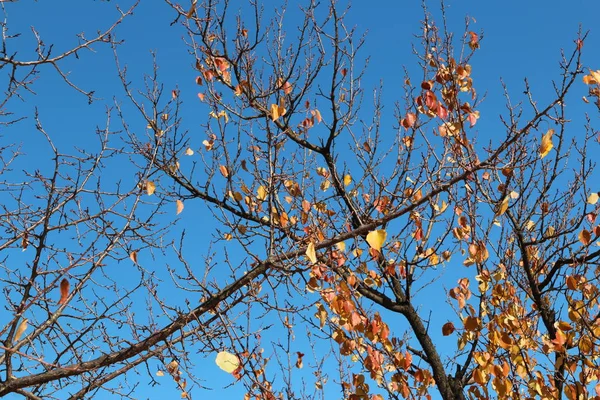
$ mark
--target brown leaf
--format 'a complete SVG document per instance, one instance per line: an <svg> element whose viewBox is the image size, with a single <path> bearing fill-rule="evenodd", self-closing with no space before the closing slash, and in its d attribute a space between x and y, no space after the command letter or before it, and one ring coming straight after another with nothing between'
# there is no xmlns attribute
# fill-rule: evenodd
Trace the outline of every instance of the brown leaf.
<svg viewBox="0 0 600 400"><path fill-rule="evenodd" d="M129 257L133 263L134 262L135 264L139 263L137 261L137 251L132 251L129 256Z"/></svg>
<svg viewBox="0 0 600 400"><path fill-rule="evenodd" d="M64 277L60 283L60 292L61 296L59 301L58 304L61 305L66 304L68 296L69 296L70 289L70 285L69 281L65 278Z"/></svg>
<svg viewBox="0 0 600 400"><path fill-rule="evenodd" d="M444 324L442 328L442 332L443 336L448 336L452 334L455 330L455 328L452 322L448 322Z"/></svg>

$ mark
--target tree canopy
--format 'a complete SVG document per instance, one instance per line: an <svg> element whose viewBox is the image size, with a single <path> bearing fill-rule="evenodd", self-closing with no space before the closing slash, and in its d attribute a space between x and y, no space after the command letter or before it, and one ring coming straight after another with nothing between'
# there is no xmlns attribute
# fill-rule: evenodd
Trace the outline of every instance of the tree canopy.
<svg viewBox="0 0 600 400"><path fill-rule="evenodd" d="M424 4L411 41L412 53L395 62L397 86L370 75L369 52L369 35L349 21L353 5L333 0L295 4L194 0L185 4L165 0L147 25L136 20L147 2L90 2L86 16L57 15L57 26L47 32L14 30L33 3L0 1L4 16L0 69L4 95L0 105L0 225L0 283L4 304L0 328L0 396L18 394L30 399L143 398L159 387L181 398L202 398L229 385L239 398L260 400L342 398L357 400L408 399L600 399L600 271L599 185L594 156L599 144L600 72L586 59L591 32L577 30L553 63L522 74L552 74L543 90L535 90L527 78L516 88L478 68L478 55L486 46L486 33L473 17L452 21L446 4ZM184 51L168 53L128 47L128 38L146 34L166 37ZM79 19L98 24L97 31L77 33ZM74 18L72 36L65 40L61 18ZM104 107L104 119L88 121L89 107ZM179 75L163 75L162 62ZM485 105L488 96L496 96L491 109ZM514 67L528 64L515 56Z"/></svg>

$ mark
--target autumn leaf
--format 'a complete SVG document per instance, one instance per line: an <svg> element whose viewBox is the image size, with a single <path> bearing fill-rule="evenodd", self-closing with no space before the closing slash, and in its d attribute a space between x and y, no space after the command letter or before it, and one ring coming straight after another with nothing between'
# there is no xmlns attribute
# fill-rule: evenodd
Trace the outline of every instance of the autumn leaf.
<svg viewBox="0 0 600 400"><path fill-rule="evenodd" d="M159 377L160 377L164 376L164 372L161 370L160 370L156 372L156 376Z"/></svg>
<svg viewBox="0 0 600 400"><path fill-rule="evenodd" d="M501 203L498 208L497 213L496 211L496 216L500 216L504 214L507 210L509 205L510 196L506 196Z"/></svg>
<svg viewBox="0 0 600 400"><path fill-rule="evenodd" d="M19 341L21 337L27 328L28 326L28 319L26 318L22 320L22 321L19 325L15 333L14 337L13 342L15 342Z"/></svg>
<svg viewBox="0 0 600 400"><path fill-rule="evenodd" d="M275 104L272 104L270 108L272 121L275 121L281 117L281 116L285 115L287 110L284 107L284 101L282 98L279 105Z"/></svg>
<svg viewBox="0 0 600 400"><path fill-rule="evenodd" d="M240 365L239 358L235 355L225 351L222 351L217 354L215 361L218 367L224 371L228 373L233 373Z"/></svg>
<svg viewBox="0 0 600 400"><path fill-rule="evenodd" d="M181 213L182 212L184 208L184 204L181 200L177 199L176 202L176 213L177 215Z"/></svg>
<svg viewBox="0 0 600 400"><path fill-rule="evenodd" d="M137 261L137 251L132 251L129 256L129 257L134 264L135 264L139 263Z"/></svg>
<svg viewBox="0 0 600 400"><path fill-rule="evenodd" d="M372 248L378 251L380 251L381 248L386 239L387 235L387 233L385 230L381 229L381 230L370 231L366 238L367 242L370 246Z"/></svg>
<svg viewBox="0 0 600 400"><path fill-rule="evenodd" d="M444 324L442 328L442 332L443 336L448 336L452 334L455 330L455 328L452 322L448 322Z"/></svg>
<svg viewBox="0 0 600 400"><path fill-rule="evenodd" d="M319 110L315 109L316 110L311 110L311 113L313 117L314 117L318 124L322 122L322 118L321 114Z"/></svg>
<svg viewBox="0 0 600 400"><path fill-rule="evenodd" d="M542 139L539 151L541 159L548 155L551 150L554 146L552 140L552 136L554 133L554 129L549 129Z"/></svg>
<svg viewBox="0 0 600 400"><path fill-rule="evenodd" d="M60 283L60 292L61 296L59 301L58 304L61 305L66 304L68 296L69 296L70 289L70 285L69 281L65 278L64 277Z"/></svg>
<svg viewBox="0 0 600 400"><path fill-rule="evenodd" d="M306 250L305 253L306 256L309 260L313 264L317 262L316 252L315 250L315 246L313 242L310 242L308 245Z"/></svg>
<svg viewBox="0 0 600 400"><path fill-rule="evenodd" d="M229 171L227 167L223 165L222 164L219 168L220 172L225 178L229 177Z"/></svg>
<svg viewBox="0 0 600 400"><path fill-rule="evenodd" d="M262 185L258 187L257 192L257 199L263 201L266 199L268 194L266 188Z"/></svg>
<svg viewBox="0 0 600 400"><path fill-rule="evenodd" d="M401 121L401 126L408 130L409 129L416 123L417 118L416 114L412 113L407 113L405 117Z"/></svg>
<svg viewBox="0 0 600 400"><path fill-rule="evenodd" d="M591 242L591 233L585 229L581 231L578 236L579 240L584 246L588 246Z"/></svg>
<svg viewBox="0 0 600 400"><path fill-rule="evenodd" d="M194 154L194 152L191 148L187 148L185 152L186 155L189 156L190 156Z"/></svg>
<svg viewBox="0 0 600 400"><path fill-rule="evenodd" d="M145 188L148 195L152 195L155 193L156 187L153 181L147 181L145 184Z"/></svg>
<svg viewBox="0 0 600 400"><path fill-rule="evenodd" d="M343 179L344 181L344 186L349 186L352 182L352 176L348 174L346 174Z"/></svg>
<svg viewBox="0 0 600 400"><path fill-rule="evenodd" d="M300 369L303 367L303 361L304 353L298 352L297 352L297 356L296 367Z"/></svg>
<svg viewBox="0 0 600 400"><path fill-rule="evenodd" d="M594 205L597 203L600 197L598 193L596 192L597 193L593 193L588 196L587 201L589 204Z"/></svg>

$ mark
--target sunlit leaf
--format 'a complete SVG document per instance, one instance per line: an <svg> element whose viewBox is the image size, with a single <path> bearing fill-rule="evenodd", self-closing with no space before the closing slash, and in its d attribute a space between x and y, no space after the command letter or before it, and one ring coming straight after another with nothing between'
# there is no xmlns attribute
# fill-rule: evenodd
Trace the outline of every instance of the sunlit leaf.
<svg viewBox="0 0 600 400"><path fill-rule="evenodd" d="M553 129L549 129L542 139L539 151L541 159L548 155L554 146L552 140L552 135L554 134L554 130Z"/></svg>
<svg viewBox="0 0 600 400"><path fill-rule="evenodd" d="M587 199L587 202L590 204L595 205L598 201L600 197L598 193L596 192L591 194L590 194Z"/></svg>
<svg viewBox="0 0 600 400"><path fill-rule="evenodd" d="M502 201L497 210L496 215L499 216L503 215L507 210L508 209L510 197L508 196L506 196Z"/></svg>
<svg viewBox="0 0 600 400"><path fill-rule="evenodd" d="M585 229L581 231L578 236L579 240L584 246L588 246L591 242L591 234L587 229L586 231Z"/></svg>
<svg viewBox="0 0 600 400"><path fill-rule="evenodd" d="M270 108L271 115L271 119L274 121L278 120L281 116L285 115L287 110L284 107L284 102L282 98L279 105L275 104L272 104Z"/></svg>
<svg viewBox="0 0 600 400"><path fill-rule="evenodd" d="M160 370L156 372L156 376L160 377L164 376L164 372L161 370Z"/></svg>
<svg viewBox="0 0 600 400"><path fill-rule="evenodd" d="M315 246L313 242L310 242L307 247L305 254L311 263L316 263L317 261Z"/></svg>
<svg viewBox="0 0 600 400"><path fill-rule="evenodd" d="M190 156L194 154L194 150L190 149L192 148L187 148L185 152L186 155Z"/></svg>
<svg viewBox="0 0 600 400"><path fill-rule="evenodd" d="M181 200L177 199L176 202L176 213L177 215L181 213L182 212L184 208L184 204Z"/></svg>
<svg viewBox="0 0 600 400"><path fill-rule="evenodd" d="M237 356L226 351L222 351L217 354L215 361L218 367L228 373L232 373L240 366L240 362Z"/></svg>
<svg viewBox="0 0 600 400"><path fill-rule="evenodd" d="M15 342L19 341L28 326L28 319L26 318L22 320L22 321L19 325L15 333L13 341Z"/></svg>
<svg viewBox="0 0 600 400"><path fill-rule="evenodd" d="M370 246L372 248L378 251L380 251L381 248L386 239L387 235L386 231L382 229L378 230L377 230L369 232L369 233L366 238L367 242Z"/></svg>
<svg viewBox="0 0 600 400"><path fill-rule="evenodd" d="M347 173L344 177L344 184L345 186L349 186L352 182L352 176L348 174Z"/></svg>
<svg viewBox="0 0 600 400"><path fill-rule="evenodd" d="M137 264L137 251L132 251L129 256L129 257L133 263Z"/></svg>
<svg viewBox="0 0 600 400"><path fill-rule="evenodd" d="M338 242L336 245L337 249L343 252L345 251L346 247L346 246L345 242Z"/></svg>
<svg viewBox="0 0 600 400"><path fill-rule="evenodd" d="M152 195L155 193L156 187L153 181L147 181L145 184L145 188L148 195Z"/></svg>
<svg viewBox="0 0 600 400"><path fill-rule="evenodd" d="M219 168L220 172L225 178L229 177L229 171L227 167L223 165L222 164Z"/></svg>
<svg viewBox="0 0 600 400"><path fill-rule="evenodd" d="M257 199L263 201L266 199L268 194L266 188L262 185L258 187L257 192Z"/></svg>
<svg viewBox="0 0 600 400"><path fill-rule="evenodd" d="M70 285L69 281L65 278L64 277L60 283L60 294L61 296L59 301L58 304L61 305L65 304L69 295L70 289Z"/></svg>

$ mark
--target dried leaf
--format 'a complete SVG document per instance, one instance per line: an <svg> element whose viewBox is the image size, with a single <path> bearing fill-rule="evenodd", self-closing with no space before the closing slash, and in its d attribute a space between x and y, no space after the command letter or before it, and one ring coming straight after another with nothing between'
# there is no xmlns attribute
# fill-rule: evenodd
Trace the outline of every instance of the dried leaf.
<svg viewBox="0 0 600 400"><path fill-rule="evenodd" d="M580 241L584 246L588 246L591 242L591 233L588 231L584 229L579 233L578 237Z"/></svg>
<svg viewBox="0 0 600 400"><path fill-rule="evenodd" d="M156 189L156 185L151 181L147 181L145 184L145 188L148 195L152 195L154 194Z"/></svg>
<svg viewBox="0 0 600 400"><path fill-rule="evenodd" d="M507 210L509 205L510 196L506 196L503 200L498 208L496 215L499 216L503 215Z"/></svg>
<svg viewBox="0 0 600 400"><path fill-rule="evenodd" d="M454 332L455 330L455 328L452 322L448 322L444 324L442 328L442 332L443 336L448 336Z"/></svg>
<svg viewBox="0 0 600 400"><path fill-rule="evenodd" d="M239 358L235 355L225 351L222 351L217 354L215 361L218 367L228 373L233 373L240 365Z"/></svg>
<svg viewBox="0 0 600 400"><path fill-rule="evenodd" d="M372 248L378 251L380 251L382 246L385 241L387 236L387 232L385 230L381 229L381 230L370 231L366 238L367 242L370 246Z"/></svg>
<svg viewBox="0 0 600 400"><path fill-rule="evenodd" d="M552 135L554 134L554 130L553 129L549 129L542 139L539 151L541 159L548 155L554 146L552 140Z"/></svg>
<svg viewBox="0 0 600 400"><path fill-rule="evenodd" d="M307 247L305 254L311 263L316 263L317 261L315 246L313 242L310 242Z"/></svg>
<svg viewBox="0 0 600 400"><path fill-rule="evenodd" d="M227 167L223 165L222 164L219 168L220 172L225 178L229 177L229 171Z"/></svg>
<svg viewBox="0 0 600 400"><path fill-rule="evenodd" d="M129 257L133 263L134 262L135 264L139 263L137 261L137 251L132 251L129 256Z"/></svg>
<svg viewBox="0 0 600 400"><path fill-rule="evenodd" d="M14 337L13 342L15 342L19 341L21 337L27 328L28 326L28 319L26 318L22 320L22 321L19 325L15 333Z"/></svg>
<svg viewBox="0 0 600 400"><path fill-rule="evenodd" d="M176 202L176 213L177 215L181 213L182 212L184 208L184 204L181 200L177 199Z"/></svg>
<svg viewBox="0 0 600 400"><path fill-rule="evenodd" d="M60 283L60 292L61 296L59 301L58 304L61 305L66 304L68 296L69 296L70 289L70 285L69 281L65 278L64 277Z"/></svg>
<svg viewBox="0 0 600 400"><path fill-rule="evenodd" d="M268 194L266 189L265 187L261 185L257 190L257 199L262 201L266 200Z"/></svg>

